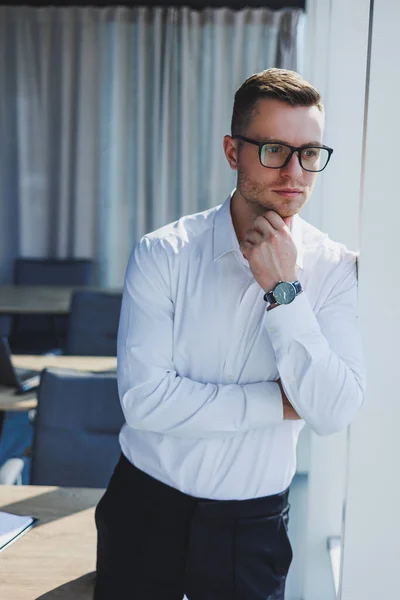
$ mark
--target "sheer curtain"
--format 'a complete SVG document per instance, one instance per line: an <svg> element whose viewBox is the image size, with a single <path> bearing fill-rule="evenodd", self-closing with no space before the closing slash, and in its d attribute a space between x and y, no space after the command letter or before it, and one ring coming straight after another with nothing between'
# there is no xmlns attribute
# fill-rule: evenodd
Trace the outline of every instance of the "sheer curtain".
<svg viewBox="0 0 400 600"><path fill-rule="evenodd" d="M229 132L234 92L247 76L273 65L297 70L301 11L294 9L275 11L263 8L234 11L226 8L195 10L187 8L64 8L0 7L0 122L2 141L0 173L0 251L2 255L0 279L7 279L13 256L93 257L98 263L98 283L105 286L121 286L130 249L141 235L183 215L202 210L221 203L234 186L236 178L227 165L222 149L223 135Z"/></svg>

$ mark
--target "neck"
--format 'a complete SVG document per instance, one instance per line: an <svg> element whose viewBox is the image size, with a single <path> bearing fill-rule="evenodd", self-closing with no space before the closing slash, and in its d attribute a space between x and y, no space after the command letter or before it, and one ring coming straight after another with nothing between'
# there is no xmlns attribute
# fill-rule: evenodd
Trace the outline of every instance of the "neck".
<svg viewBox="0 0 400 600"><path fill-rule="evenodd" d="M246 201L237 188L231 199L230 207L233 226L238 240L239 244L244 240L247 231L252 228L255 219L258 215L254 213L251 206Z"/></svg>

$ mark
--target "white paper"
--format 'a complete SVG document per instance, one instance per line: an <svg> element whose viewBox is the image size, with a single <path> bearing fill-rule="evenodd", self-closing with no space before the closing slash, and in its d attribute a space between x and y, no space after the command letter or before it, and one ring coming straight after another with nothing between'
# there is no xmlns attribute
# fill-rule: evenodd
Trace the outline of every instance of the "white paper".
<svg viewBox="0 0 400 600"><path fill-rule="evenodd" d="M34 523L35 519L30 516L22 516L0 511L0 551L12 541L13 541L25 530Z"/></svg>

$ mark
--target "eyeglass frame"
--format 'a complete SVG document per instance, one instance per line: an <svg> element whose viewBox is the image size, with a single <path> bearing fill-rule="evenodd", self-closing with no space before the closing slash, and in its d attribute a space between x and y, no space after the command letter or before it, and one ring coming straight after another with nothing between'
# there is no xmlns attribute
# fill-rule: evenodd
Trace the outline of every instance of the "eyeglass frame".
<svg viewBox="0 0 400 600"><path fill-rule="evenodd" d="M333 153L333 149L327 146L323 145L318 146L310 144L311 145L304 145L300 147L294 147L286 143L269 141L270 142L262 142L255 140L239 135L232 135L233 139L238 139L254 145L258 146L259 150L258 152L260 165L265 168L276 169L281 169L287 166L292 158L293 154L297 152L298 156L299 163L302 169L308 172L316 173L321 172L325 169L329 162L332 154ZM262 163L261 157L262 147L269 144L274 144L287 147L291 150L287 157L285 161L281 166L277 167L273 167L267 166ZM308 148L313 148L324 149L328 151L328 157L327 161L325 165L322 169L316 170L310 170L303 167L301 155L301 151Z"/></svg>

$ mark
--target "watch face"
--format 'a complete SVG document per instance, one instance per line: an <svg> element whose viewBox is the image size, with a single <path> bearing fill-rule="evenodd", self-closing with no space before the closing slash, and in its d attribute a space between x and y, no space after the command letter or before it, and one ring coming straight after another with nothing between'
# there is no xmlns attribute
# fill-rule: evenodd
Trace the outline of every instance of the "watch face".
<svg viewBox="0 0 400 600"><path fill-rule="evenodd" d="M274 296L276 300L279 304L288 304L292 302L296 296L296 290L294 286L289 282L280 282L275 288L273 292Z"/></svg>

